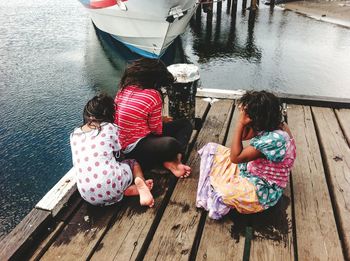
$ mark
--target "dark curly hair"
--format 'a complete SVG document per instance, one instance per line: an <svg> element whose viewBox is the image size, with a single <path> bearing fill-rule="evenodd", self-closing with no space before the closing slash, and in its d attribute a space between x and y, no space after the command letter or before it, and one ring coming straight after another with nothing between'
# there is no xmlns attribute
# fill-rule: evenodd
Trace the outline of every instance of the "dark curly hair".
<svg viewBox="0 0 350 261"><path fill-rule="evenodd" d="M158 91L162 94L161 87L167 87L173 84L175 80L172 74L168 71L166 66L161 60L155 59L146 58L142 58L132 62L125 70L120 82L119 89L121 91L127 86L132 85L136 85L142 89L154 89Z"/></svg>
<svg viewBox="0 0 350 261"><path fill-rule="evenodd" d="M279 98L278 98L273 94L269 92L265 91L249 91L243 95L239 101L239 103L245 111L252 121L250 124L254 131L272 131L278 129L282 121L282 109Z"/></svg>
<svg viewBox="0 0 350 261"><path fill-rule="evenodd" d="M92 122L96 122L100 123L105 122L113 123L114 122L115 112L115 106L114 99L111 97L105 94L99 94L88 101L84 108L83 113L83 120L84 124L91 124Z"/></svg>

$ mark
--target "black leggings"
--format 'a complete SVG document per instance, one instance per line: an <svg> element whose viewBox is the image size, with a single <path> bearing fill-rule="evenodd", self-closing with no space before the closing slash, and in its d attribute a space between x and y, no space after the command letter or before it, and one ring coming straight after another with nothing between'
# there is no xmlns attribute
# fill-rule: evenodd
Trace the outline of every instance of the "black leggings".
<svg viewBox="0 0 350 261"><path fill-rule="evenodd" d="M174 161L179 153L184 154L185 151L192 133L192 125L190 121L186 119L179 119L181 120L176 120L163 124L163 136L158 136L151 134L139 141L135 148L129 153L124 155L128 158L136 159L141 166L143 170L152 168L165 162L170 161Z"/></svg>

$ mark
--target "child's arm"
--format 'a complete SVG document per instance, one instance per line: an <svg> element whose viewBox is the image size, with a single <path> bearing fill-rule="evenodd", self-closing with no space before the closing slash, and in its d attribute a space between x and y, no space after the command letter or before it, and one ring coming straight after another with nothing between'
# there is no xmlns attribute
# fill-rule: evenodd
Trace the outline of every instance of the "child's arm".
<svg viewBox="0 0 350 261"><path fill-rule="evenodd" d="M256 159L262 157L262 155L260 151L256 150L253 146L249 146L243 149L242 141L244 132L247 126L251 121L251 120L245 112L244 109L241 109L240 116L236 125L233 137L231 148L230 158L233 163L237 164L239 163L251 161Z"/></svg>

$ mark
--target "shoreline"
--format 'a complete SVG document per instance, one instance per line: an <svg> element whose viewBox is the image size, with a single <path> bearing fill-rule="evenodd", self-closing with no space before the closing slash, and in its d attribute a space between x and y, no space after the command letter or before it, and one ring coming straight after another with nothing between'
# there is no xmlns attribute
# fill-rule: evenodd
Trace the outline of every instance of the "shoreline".
<svg viewBox="0 0 350 261"><path fill-rule="evenodd" d="M317 1L313 0L311 1L295 1L277 5L286 10L293 11L299 14L318 20L331 23L348 28L350 28L350 0L344 1Z"/></svg>

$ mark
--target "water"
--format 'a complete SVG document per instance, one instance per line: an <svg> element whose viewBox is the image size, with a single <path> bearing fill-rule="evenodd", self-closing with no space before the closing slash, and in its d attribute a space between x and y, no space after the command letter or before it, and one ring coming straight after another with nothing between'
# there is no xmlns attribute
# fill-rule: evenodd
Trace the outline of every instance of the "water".
<svg viewBox="0 0 350 261"><path fill-rule="evenodd" d="M125 66L126 61L138 57L119 44L114 48L110 38L102 35L98 37L85 9L76 1L17 0L0 2L0 104L1 108L0 137L1 150L0 155L0 237L5 234L21 220L53 185L71 168L71 158L69 144L69 134L81 121L82 109L88 99L100 90L115 95L118 82ZM350 98L350 74L346 72L350 66L350 30L345 28L317 21L289 12L276 9L271 13L267 7L261 6L256 16L249 18L249 11L245 14L239 9L235 19L226 14L226 1L220 19L214 13L213 22L208 24L204 13L201 20L193 21L184 34L168 51L164 59L167 64L186 61L199 65L202 85L208 88L231 89L267 89L281 93L330 97L335 98Z"/></svg>

